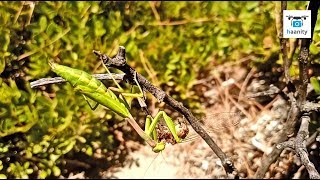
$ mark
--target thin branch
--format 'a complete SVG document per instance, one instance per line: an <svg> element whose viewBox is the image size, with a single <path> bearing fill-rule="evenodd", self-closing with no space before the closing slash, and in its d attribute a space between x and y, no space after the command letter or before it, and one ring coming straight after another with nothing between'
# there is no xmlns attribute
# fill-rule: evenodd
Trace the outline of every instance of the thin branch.
<svg viewBox="0 0 320 180"><path fill-rule="evenodd" d="M306 146L309 147L316 141L320 141L318 140L317 139L317 138L320 132L320 127L318 128L317 128L316 132L315 132L307 139Z"/></svg>
<svg viewBox="0 0 320 180"><path fill-rule="evenodd" d="M298 99L298 105L300 106L304 104L306 100L307 86L309 80L308 75L308 69L309 61L308 63L309 51L309 47L313 37L313 33L315 26L317 20L318 10L320 6L320 1L310 1L307 8L309 10L311 10L311 38L305 38L301 40L301 44L300 53L298 58L299 62L299 75L300 85L298 89L299 96Z"/></svg>
<svg viewBox="0 0 320 180"><path fill-rule="evenodd" d="M284 149L280 147L280 149L276 147L278 145L276 144L271 148L273 149L270 154L264 154L264 155L261 161L261 165L257 170L254 176L255 178L260 179L264 178L265 174L268 170L271 164L276 161L283 150ZM282 142L286 141L287 137L285 133L285 129L284 131L283 129L278 137L277 142Z"/></svg>
<svg viewBox="0 0 320 180"><path fill-rule="evenodd" d="M298 117L300 113L300 109L297 103L297 101L295 97L293 92L290 92L289 95L291 106L289 110L288 117L286 121L286 125L285 130L286 128L286 133L288 137L292 137L295 133L295 129L297 121L298 121Z"/></svg>
<svg viewBox="0 0 320 180"><path fill-rule="evenodd" d="M303 106L301 110L301 111L305 112L316 111L320 111L320 104L318 103L317 103L306 101Z"/></svg>
<svg viewBox="0 0 320 180"><path fill-rule="evenodd" d="M53 78L44 78L34 81L30 82L31 89L39 86L51 84L58 83L66 82L66 80L61 77L55 77ZM112 80L112 77L108 74L93 74L94 77L100 80ZM123 80L123 78L125 74L116 74L112 73L113 78L117 80Z"/></svg>
<svg viewBox="0 0 320 180"><path fill-rule="evenodd" d="M276 147L288 147L293 150L294 150L298 157L300 157L302 163L306 168L309 174L309 178L312 179L320 179L320 175L317 171L313 163L309 160L308 153L306 146L307 138L309 133L308 128L310 120L309 114L307 113L301 117L301 123L297 136L294 140L287 141L280 144Z"/></svg>
<svg viewBox="0 0 320 180"><path fill-rule="evenodd" d="M290 73L289 69L290 70L291 63L288 58L288 51L287 44L288 40L285 38L283 38L283 10L286 10L287 8L287 2L285 1L281 1L281 2L276 2L276 21L278 37L280 41L280 44L281 54L284 64L284 71L286 83L289 83L287 82L291 81ZM280 7L279 8L279 3L280 3Z"/></svg>
<svg viewBox="0 0 320 180"><path fill-rule="evenodd" d="M30 24L31 20L35 7L35 5L36 3L32 1L28 1L27 4L29 5L30 9L28 13L29 17L28 15L28 19L25 25L26 26L28 26Z"/></svg>
<svg viewBox="0 0 320 180"><path fill-rule="evenodd" d="M275 146L279 149L282 149L287 148L294 149L295 147L294 141L292 140L288 140L290 141L286 141L278 144Z"/></svg>
<svg viewBox="0 0 320 180"><path fill-rule="evenodd" d="M298 47L299 40L297 38L295 39L290 41L289 39L289 44L290 50L288 56L288 60L291 64L292 63L293 57L297 47ZM289 68L291 65L290 63Z"/></svg>
<svg viewBox="0 0 320 180"><path fill-rule="evenodd" d="M125 52L125 48L120 45L118 53L115 57L111 58L106 55L101 53L98 51L93 51L97 56L107 67L111 67L116 68L120 70L125 73L124 79L128 80L131 84L135 84L133 79L136 78L140 86L144 89L150 92L153 96L157 98L159 102L164 102L172 107L179 112L184 115L184 116L188 121L194 130L201 136L214 152L221 160L227 174L236 176L234 177L239 179L238 173L234 166L232 161L226 155L216 144L212 139L201 126L198 122L201 122L196 119L190 111L179 102L174 99L163 91L156 87L152 84L144 77L138 73L126 63Z"/></svg>
<svg viewBox="0 0 320 180"><path fill-rule="evenodd" d="M156 8L155 5L157 2L149 2L149 4L151 8L156 20L159 22L161 22L160 16L159 13L158 13Z"/></svg>
<svg viewBox="0 0 320 180"><path fill-rule="evenodd" d="M249 81L255 72L254 68L253 67L247 75L243 83L242 84L239 94L238 102L239 101L242 99L243 95L243 93Z"/></svg>
<svg viewBox="0 0 320 180"><path fill-rule="evenodd" d="M22 1L22 3L17 13L15 14L13 22L15 24L17 21L21 13L25 3L25 1Z"/></svg>
<svg viewBox="0 0 320 180"><path fill-rule="evenodd" d="M309 174L309 178L312 179L320 179L320 175L317 171L314 165L309 159L307 150L306 145L306 140L309 134L308 128L310 120L310 119L309 115L305 115L301 117L301 125L296 139L295 150L295 151L300 158L302 163L306 168Z"/></svg>

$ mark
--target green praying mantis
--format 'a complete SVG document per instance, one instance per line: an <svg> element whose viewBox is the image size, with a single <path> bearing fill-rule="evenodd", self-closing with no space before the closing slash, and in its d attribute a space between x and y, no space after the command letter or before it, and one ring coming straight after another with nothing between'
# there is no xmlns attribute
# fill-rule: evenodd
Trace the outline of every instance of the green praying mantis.
<svg viewBox="0 0 320 180"><path fill-rule="evenodd" d="M85 99L89 98L97 103L93 108L87 100L87 102L92 110L96 109L99 104L103 105L122 117L127 120L138 134L141 137L151 146L153 151L157 153L165 149L166 142L169 143L169 142L173 144L182 142L182 139L186 137L188 131L186 126L176 125L170 117L163 111L159 111L154 118L150 115L146 115L145 130L142 130L141 128L134 119L130 112L130 106L127 99L130 98L138 98L138 100L144 97L142 90L135 78L135 82L139 88L140 93L124 93L123 89L119 85L114 78L112 78L118 87L118 88L111 87L107 88L103 83L90 74L84 71L77 69L72 68L62 65L50 61L49 64L53 72L60 76L64 79L71 83L75 90L80 92L84 97ZM168 131L161 132L156 130L156 126L162 116L164 120L167 125ZM118 98L114 92L120 92ZM105 67L108 73L112 76L110 72L107 67Z"/></svg>

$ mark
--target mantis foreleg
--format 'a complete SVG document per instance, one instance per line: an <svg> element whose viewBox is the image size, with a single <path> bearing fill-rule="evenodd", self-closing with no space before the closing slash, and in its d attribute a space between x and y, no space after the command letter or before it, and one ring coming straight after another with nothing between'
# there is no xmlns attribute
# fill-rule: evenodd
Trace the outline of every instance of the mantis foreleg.
<svg viewBox="0 0 320 180"><path fill-rule="evenodd" d="M152 121L150 125L148 125L148 129L145 129L147 135L151 136L151 132L152 134L154 130L155 131L156 126L159 121L162 115L163 119L164 117L165 122L167 125L170 131L174 138L178 143L182 141L178 136L175 125L173 121L164 111L160 111L155 117Z"/></svg>
<svg viewBox="0 0 320 180"><path fill-rule="evenodd" d="M151 130L150 127L150 126L154 121L154 120L149 114L146 118L145 125L145 131L148 136L153 138L153 140L157 142L157 133L155 129ZM165 149L165 142L159 142L156 144L157 145L153 147L153 151L157 153ZM151 135L152 132L152 137Z"/></svg>

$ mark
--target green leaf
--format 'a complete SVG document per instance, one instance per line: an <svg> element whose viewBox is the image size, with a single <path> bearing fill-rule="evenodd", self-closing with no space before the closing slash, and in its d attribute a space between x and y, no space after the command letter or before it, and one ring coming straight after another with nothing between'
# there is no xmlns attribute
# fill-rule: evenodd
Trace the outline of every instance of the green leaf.
<svg viewBox="0 0 320 180"><path fill-rule="evenodd" d="M28 179L30 177L26 174L24 173L20 173L23 175L21 175L21 179Z"/></svg>
<svg viewBox="0 0 320 180"><path fill-rule="evenodd" d="M316 77L311 77L310 80L310 82L314 89L317 95L319 95L320 93L320 86L319 82Z"/></svg>
<svg viewBox="0 0 320 180"><path fill-rule="evenodd" d="M74 60L78 60L78 54L76 52L72 52L71 54L71 58Z"/></svg>
<svg viewBox="0 0 320 180"><path fill-rule="evenodd" d="M177 68L175 64L167 64L167 66L166 66L168 70L175 70Z"/></svg>
<svg viewBox="0 0 320 180"><path fill-rule="evenodd" d="M43 149L42 146L41 146L38 144L37 144L33 146L33 152L34 154L38 154L38 153L42 152Z"/></svg>
<svg viewBox="0 0 320 180"><path fill-rule="evenodd" d="M89 146L88 148L87 146L86 153L88 156L92 156L93 152L92 147Z"/></svg>
<svg viewBox="0 0 320 180"><path fill-rule="evenodd" d="M7 176L4 174L0 174L0 179L7 179Z"/></svg>
<svg viewBox="0 0 320 180"><path fill-rule="evenodd" d="M91 12L93 13L97 13L99 9L99 5L94 3L93 3L91 7Z"/></svg>
<svg viewBox="0 0 320 180"><path fill-rule="evenodd" d="M62 154L65 154L69 152L74 146L76 142L75 140L72 140L66 147L62 152L64 153Z"/></svg>
<svg viewBox="0 0 320 180"><path fill-rule="evenodd" d="M310 53L313 54L318 54L320 50L320 48L315 45L314 44L313 42L310 46Z"/></svg>
<svg viewBox="0 0 320 180"><path fill-rule="evenodd" d="M45 170L41 170L39 176L40 179L45 179L48 175L46 171Z"/></svg>
<svg viewBox="0 0 320 180"><path fill-rule="evenodd" d="M246 8L248 9L246 10L250 10L249 11L256 8L258 5L259 7L259 3L261 2L246 2L248 3Z"/></svg>
<svg viewBox="0 0 320 180"><path fill-rule="evenodd" d="M50 160L54 162L60 157L60 155L52 154L50 154Z"/></svg>
<svg viewBox="0 0 320 180"><path fill-rule="evenodd" d="M26 170L30 165L30 162L25 162L23 165L23 166Z"/></svg>
<svg viewBox="0 0 320 180"><path fill-rule="evenodd" d="M1 49L5 52L7 51L10 43L10 32L0 32L5 34L2 34L2 36L0 36L0 45Z"/></svg>
<svg viewBox="0 0 320 180"><path fill-rule="evenodd" d="M43 32L47 27L47 18L45 16L41 16L39 20L40 30L40 32Z"/></svg>
<svg viewBox="0 0 320 180"><path fill-rule="evenodd" d="M32 174L33 173L33 169L29 169L31 168L27 169L24 171L28 174Z"/></svg>
<svg viewBox="0 0 320 180"><path fill-rule="evenodd" d="M61 174L61 170L56 166L53 166L52 170L54 175L55 176L59 176Z"/></svg>
<svg viewBox="0 0 320 180"><path fill-rule="evenodd" d="M77 136L77 139L82 143L86 143L86 139L85 138L81 136Z"/></svg>

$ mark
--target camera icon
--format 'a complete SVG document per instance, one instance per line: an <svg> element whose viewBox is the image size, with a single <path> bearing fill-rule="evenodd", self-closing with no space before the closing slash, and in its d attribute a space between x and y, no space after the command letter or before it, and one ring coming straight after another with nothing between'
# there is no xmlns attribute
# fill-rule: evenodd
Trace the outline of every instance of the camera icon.
<svg viewBox="0 0 320 180"><path fill-rule="evenodd" d="M292 21L292 27L302 27L302 21L300 20L296 20Z"/></svg>
<svg viewBox="0 0 320 180"><path fill-rule="evenodd" d="M302 27L303 25L303 20L307 20L305 19L309 16L293 16L289 15L291 16L285 16L288 17L288 20L291 20L291 26L294 27Z"/></svg>

